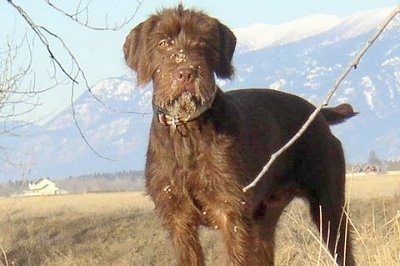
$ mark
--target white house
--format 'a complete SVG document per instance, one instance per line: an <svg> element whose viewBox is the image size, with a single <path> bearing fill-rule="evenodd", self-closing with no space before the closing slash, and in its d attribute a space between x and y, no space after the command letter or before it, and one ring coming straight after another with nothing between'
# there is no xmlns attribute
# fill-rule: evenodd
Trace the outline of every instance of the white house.
<svg viewBox="0 0 400 266"><path fill-rule="evenodd" d="M67 192L57 187L55 183L50 180L46 178L42 178L31 183L29 183L29 190L26 190L22 191L21 196L32 196L51 195L62 194L66 194Z"/></svg>

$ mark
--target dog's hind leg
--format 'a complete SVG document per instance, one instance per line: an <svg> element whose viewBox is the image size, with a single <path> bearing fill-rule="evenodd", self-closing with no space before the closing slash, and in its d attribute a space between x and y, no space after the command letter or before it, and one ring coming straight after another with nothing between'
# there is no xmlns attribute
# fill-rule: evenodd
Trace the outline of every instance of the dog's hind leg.
<svg viewBox="0 0 400 266"><path fill-rule="evenodd" d="M255 265L274 265L274 257L275 235L275 230L278 223L280 217L285 208L290 202L293 198L293 195L284 193L282 191L278 191L278 192L268 199L263 203L259 205L253 215L253 219L256 230L257 235L256 239L258 243L257 247L258 247L257 255Z"/></svg>
<svg viewBox="0 0 400 266"><path fill-rule="evenodd" d="M320 167L316 166L319 170L319 173L313 173L314 186L310 189L306 195L310 204L310 211L312 219L318 228L331 254L336 260L339 265L355 265L351 247L351 237L349 231L350 226L347 215L345 212L345 163L343 153L340 142L335 138L327 140L321 149L323 153L319 162Z"/></svg>

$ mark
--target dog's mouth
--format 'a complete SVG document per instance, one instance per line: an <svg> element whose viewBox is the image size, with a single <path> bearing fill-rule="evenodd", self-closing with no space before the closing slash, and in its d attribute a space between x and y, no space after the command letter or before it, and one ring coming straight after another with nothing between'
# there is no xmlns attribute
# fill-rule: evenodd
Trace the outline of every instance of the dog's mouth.
<svg viewBox="0 0 400 266"><path fill-rule="evenodd" d="M153 106L154 110L158 117L159 122L163 124L175 126L177 125L186 123L197 118L209 108L214 100L216 92L216 86L213 93L208 96L199 96L198 94L194 94L188 91L183 92L175 98L163 104L158 104L153 100Z"/></svg>

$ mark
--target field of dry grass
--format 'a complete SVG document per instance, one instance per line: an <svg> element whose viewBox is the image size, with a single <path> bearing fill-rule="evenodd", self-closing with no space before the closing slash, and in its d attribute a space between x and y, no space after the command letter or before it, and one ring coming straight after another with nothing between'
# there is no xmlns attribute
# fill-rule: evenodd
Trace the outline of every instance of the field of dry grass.
<svg viewBox="0 0 400 266"><path fill-rule="evenodd" d="M174 265L173 254L165 232L152 210L152 202L140 192L106 193L24 198L0 198L0 265ZM350 217L355 229L354 236L355 255L359 265L400 265L400 194L400 176L364 176L348 178L348 184L350 200ZM302 201L297 200L290 205L280 221L277 236L276 265L333 265L332 261L326 253L318 238L318 233L310 223L306 206ZM207 265L217 265L218 253L218 236L214 231L202 230L203 245L207 259Z"/></svg>

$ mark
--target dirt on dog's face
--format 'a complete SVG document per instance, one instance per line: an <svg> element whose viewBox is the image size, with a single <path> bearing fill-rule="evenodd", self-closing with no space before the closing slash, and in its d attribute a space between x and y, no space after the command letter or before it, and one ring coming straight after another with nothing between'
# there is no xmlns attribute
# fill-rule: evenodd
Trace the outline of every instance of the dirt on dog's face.
<svg viewBox="0 0 400 266"><path fill-rule="evenodd" d="M218 27L217 23L203 22L200 18L197 24L189 20L185 22L185 17L179 16L175 16L173 20L160 20L152 34L155 40L158 40L157 46L154 50L155 66L156 70L153 76L154 87L153 102L154 106L164 113L183 121L192 119L198 116L211 105L216 91L214 72L216 62L218 59L217 47L213 47L213 41L218 38L214 29ZM210 39L211 34L214 38Z"/></svg>
<svg viewBox="0 0 400 266"><path fill-rule="evenodd" d="M164 10L140 24L128 35L124 46L125 58L129 66L137 72L139 85L143 85L153 80L154 87L153 98L153 104L155 111L172 117L177 121L185 122L196 118L211 106L216 92L215 75L222 78L230 78L233 74L233 68L231 64L231 60L236 41L232 32L217 20L198 11L188 10L178 7L178 8Z"/></svg>

